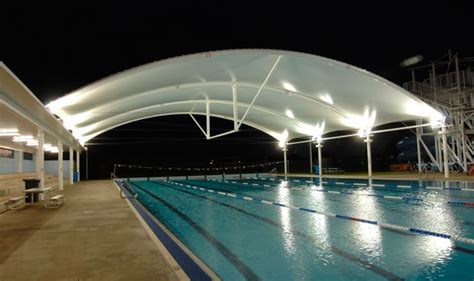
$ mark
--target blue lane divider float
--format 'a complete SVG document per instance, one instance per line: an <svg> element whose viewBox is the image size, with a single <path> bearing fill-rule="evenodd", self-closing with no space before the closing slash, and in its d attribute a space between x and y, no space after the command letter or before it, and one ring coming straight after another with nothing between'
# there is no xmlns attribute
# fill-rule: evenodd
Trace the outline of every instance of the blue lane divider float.
<svg viewBox="0 0 474 281"><path fill-rule="evenodd" d="M456 205L461 206L474 207L474 202L469 202L453 201L448 201L448 204Z"/></svg>
<svg viewBox="0 0 474 281"><path fill-rule="evenodd" d="M444 234L426 230L409 227L402 226L379 222L371 220L363 219L355 217L335 214L302 207L294 206L271 201L247 196L237 193L221 192L217 193L217 190L206 188L198 187L193 185L180 183L171 181L164 181L175 185L212 193L235 198L248 201L270 205L302 211L321 215L331 217L369 224L376 225L382 228L408 232L415 233L423 235L443 238L474 245L474 239L472 239L456 235Z"/></svg>

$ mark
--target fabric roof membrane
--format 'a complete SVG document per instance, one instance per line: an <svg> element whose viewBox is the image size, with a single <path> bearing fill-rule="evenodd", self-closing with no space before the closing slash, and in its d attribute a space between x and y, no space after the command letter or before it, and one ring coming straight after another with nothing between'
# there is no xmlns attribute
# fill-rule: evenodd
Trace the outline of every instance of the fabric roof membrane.
<svg viewBox="0 0 474 281"><path fill-rule="evenodd" d="M86 86L48 104L48 108L63 119L65 124L82 143L112 128L138 120L158 116L186 114L206 115L206 103L209 103L210 116L234 120L233 91L234 85L237 98L236 106L238 119L242 118L266 79L266 83L242 123L256 128L279 139L287 129L289 139L300 137L314 137L319 134L348 129L359 129L393 122L420 119L440 120L443 115L413 95L394 84L374 74L347 64L318 56L294 52L274 50L257 50L245 49L199 53L151 63L116 74Z"/></svg>

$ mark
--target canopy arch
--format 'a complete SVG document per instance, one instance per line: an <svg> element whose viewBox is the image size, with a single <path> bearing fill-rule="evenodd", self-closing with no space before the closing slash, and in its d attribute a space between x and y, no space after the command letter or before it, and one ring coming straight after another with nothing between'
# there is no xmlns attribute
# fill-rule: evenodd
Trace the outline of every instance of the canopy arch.
<svg viewBox="0 0 474 281"><path fill-rule="evenodd" d="M417 119L441 119L441 114L408 92L381 77L348 64L309 54L276 50L243 49L209 52L177 57L140 66L105 78L82 88L54 101L47 105L51 112L62 118L66 127L83 143L101 133L123 124L152 117L179 114L197 114L214 116L246 124L278 138L287 130L289 139L348 129L359 129L370 121L370 127L393 122ZM324 132L318 131L324 123Z"/></svg>

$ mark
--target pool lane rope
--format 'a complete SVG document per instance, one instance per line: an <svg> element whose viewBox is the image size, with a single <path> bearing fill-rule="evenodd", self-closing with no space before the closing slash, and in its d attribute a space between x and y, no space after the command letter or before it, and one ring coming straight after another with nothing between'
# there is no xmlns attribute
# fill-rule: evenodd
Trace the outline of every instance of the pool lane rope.
<svg viewBox="0 0 474 281"><path fill-rule="evenodd" d="M393 196L364 193L344 191L336 191L325 189L313 187L279 187L294 190L308 190L320 192L324 192L332 194L350 195L361 196L368 196L387 199L394 200L418 201L423 201L423 199L412 197ZM241 182L222 180L211 179L210 181L215 181L227 183L236 184L250 185L250 183L245 182ZM267 184L261 184L251 183L252 186L275 187Z"/></svg>
<svg viewBox="0 0 474 281"><path fill-rule="evenodd" d="M427 186L426 187L418 186L418 188L422 189L439 190L462 191L474 192L474 188L447 187ZM348 182L336 181L335 185L353 186L361 188L367 188L369 184L363 183L352 183ZM286 180L283 179L263 178L246 177L247 179L262 180L280 181L281 182ZM400 184L398 185L393 185L393 187L403 189L417 188L410 185L404 185ZM389 188L389 185L372 183L371 187L378 187ZM286 181L288 182L300 183L304 180L294 180L290 179ZM316 182L306 180L305 183L309 183L316 184ZM322 181L322 184L328 184L328 181Z"/></svg>
<svg viewBox="0 0 474 281"><path fill-rule="evenodd" d="M446 234L420 229L385 223L349 216L330 213L307 208L289 205L267 200L246 196L236 193L232 193L220 191L213 189L200 187L188 184L184 184L167 180L163 181L169 183L179 186L202 191L235 198L247 201L286 208L317 214L330 217L375 225L380 227L394 230L401 231L429 236L433 236L474 245L474 239L472 239L456 235Z"/></svg>
<svg viewBox="0 0 474 281"><path fill-rule="evenodd" d="M308 190L320 192L324 192L332 194L348 195L363 196L367 196L386 199L393 200L402 200L410 202L410 201L415 202L425 202L425 200L420 198L412 197L399 196L381 195L377 194L363 193L347 191L336 191L325 189L319 189L315 187L278 187L283 188L294 190ZM474 202L450 201L445 202L451 205L469 207L474 207ZM210 181L215 181L233 184L238 184L249 185L251 184L247 182L240 182L224 180L210 179ZM253 183L250 185L254 186L272 187L271 185L265 184L259 184Z"/></svg>

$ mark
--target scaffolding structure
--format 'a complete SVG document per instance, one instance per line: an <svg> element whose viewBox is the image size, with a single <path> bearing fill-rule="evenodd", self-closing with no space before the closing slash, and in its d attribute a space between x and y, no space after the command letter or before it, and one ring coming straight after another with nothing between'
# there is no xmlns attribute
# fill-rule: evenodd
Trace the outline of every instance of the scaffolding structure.
<svg viewBox="0 0 474 281"><path fill-rule="evenodd" d="M447 54L427 65L410 68L412 80L402 84L404 88L420 98L427 103L441 112L446 117L445 121L446 127L434 130L421 127L416 128L418 171L421 172L430 168L443 172L447 175L449 170L468 173L474 158L474 68L474 57L461 59L457 53L453 54L449 50ZM421 137L421 136L430 136L434 138L435 150L433 154ZM442 149L443 137L447 142L447 152L445 156ZM421 156L423 149L430 159L426 162ZM417 81L416 76L425 77L421 82ZM420 119L417 124L422 124Z"/></svg>

